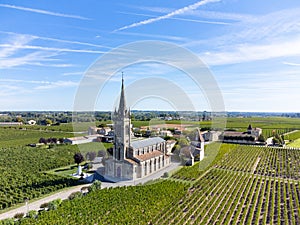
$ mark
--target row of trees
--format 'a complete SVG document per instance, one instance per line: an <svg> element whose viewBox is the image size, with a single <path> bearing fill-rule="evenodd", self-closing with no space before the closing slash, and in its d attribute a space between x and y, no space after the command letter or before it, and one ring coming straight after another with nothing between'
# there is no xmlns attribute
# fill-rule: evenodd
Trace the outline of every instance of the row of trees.
<svg viewBox="0 0 300 225"><path fill-rule="evenodd" d="M64 138L54 138L56 137L45 138L41 137L39 140L39 143L48 144L57 144L59 142L60 144L64 143Z"/></svg>

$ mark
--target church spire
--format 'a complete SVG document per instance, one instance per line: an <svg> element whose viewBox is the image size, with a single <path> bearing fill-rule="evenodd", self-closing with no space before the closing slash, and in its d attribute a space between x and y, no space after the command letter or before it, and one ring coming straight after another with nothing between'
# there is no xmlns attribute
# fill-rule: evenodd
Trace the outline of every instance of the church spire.
<svg viewBox="0 0 300 225"><path fill-rule="evenodd" d="M121 90L121 94L120 98L119 107L118 109L119 113L124 113L125 115L126 108L125 95L124 90L124 86L123 71L122 74L122 81Z"/></svg>

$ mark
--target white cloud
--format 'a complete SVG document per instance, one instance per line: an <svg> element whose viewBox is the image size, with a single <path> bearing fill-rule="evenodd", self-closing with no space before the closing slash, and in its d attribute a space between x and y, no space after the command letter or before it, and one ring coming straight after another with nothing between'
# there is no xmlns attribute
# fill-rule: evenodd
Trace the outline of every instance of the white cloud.
<svg viewBox="0 0 300 225"><path fill-rule="evenodd" d="M197 17L209 19L227 20L238 21L242 21L249 20L255 18L255 16L246 14L234 13L223 12L215 11L194 10L184 13L184 15L196 16ZM151 7L146 7L142 6L142 7L135 6L131 6L131 8L135 8L141 10L152 12L163 13L169 13L175 10L173 9L175 8L171 8Z"/></svg>
<svg viewBox="0 0 300 225"><path fill-rule="evenodd" d="M125 26L115 30L116 31L124 30L127 29L144 25L149 24L162 20L166 19L179 15L186 13L190 11L195 10L201 6L208 4L209 3L218 2L221 0L201 0L203 1L199 1L191 5L175 10L165 15L154 18L149 19L134 23L130 25Z"/></svg>
<svg viewBox="0 0 300 225"><path fill-rule="evenodd" d="M132 5L128 7L133 8L141 10L153 12L164 13L169 13L175 10L174 8L159 7L155 7L141 6Z"/></svg>
<svg viewBox="0 0 300 225"><path fill-rule="evenodd" d="M298 35L300 31L300 8L293 8L295 9L282 10L263 15L258 15L255 17L249 17L237 23L232 24L225 34L217 37L205 40L199 40L188 42L183 45L195 49L199 46L201 60L202 59L210 65L220 65L246 62L276 58L284 58L281 60L285 61L284 57L298 56L300 51L300 36ZM203 46L206 46L204 47L209 50L203 50Z"/></svg>
<svg viewBox="0 0 300 225"><path fill-rule="evenodd" d="M64 76L69 76L78 75L82 75L85 73L81 71L82 72L68 72L61 74Z"/></svg>
<svg viewBox="0 0 300 225"><path fill-rule="evenodd" d="M169 19L181 21L193 22L198 23L212 24L221 25L230 25L231 23L219 21L210 21L206 20L192 19L185 18L173 17L171 17L166 19ZM146 14L136 13L120 12L119 13L130 15L144 16L148 17L157 18L157 16Z"/></svg>
<svg viewBox="0 0 300 225"><path fill-rule="evenodd" d="M18 49L23 49L40 50L50 51L65 52L82 53L88 53L99 54L106 53L103 51L90 50L84 49L77 49L61 48L45 47L41 46L27 45L18 45L4 44L0 44L0 47L8 48L12 48L14 47Z"/></svg>
<svg viewBox="0 0 300 225"><path fill-rule="evenodd" d="M184 42L188 41L188 39L184 37L175 36L167 35L150 34L142 33L129 32L121 31L123 32L118 32L118 34L125 35L136 36L145 37L154 38L170 40L175 41L184 41Z"/></svg>
<svg viewBox="0 0 300 225"><path fill-rule="evenodd" d="M12 37L19 36L23 36L31 40L38 39L43 40L56 42L63 43L79 45L95 47L102 48L111 49L111 47L101 45L90 43L77 41L67 40L55 38L39 36L35 35L25 34L16 33L14 32L0 31L0 33L5 34L11 35ZM99 35L98 37L100 37Z"/></svg>
<svg viewBox="0 0 300 225"><path fill-rule="evenodd" d="M61 63L49 63L49 62L58 61L58 59L53 57L56 57L65 52L70 53L80 53L97 54L101 54L105 53L104 51L85 49L76 49L68 48L60 47L62 48L44 46L30 45L29 43L38 39L49 40L69 43L76 44L82 44L87 45L90 43L84 43L73 41L68 41L56 39L41 37L30 35L13 33L9 32L0 32L8 35L9 36L2 40L3 44L0 44L0 68L8 68L20 66L25 65L31 65L51 67L69 67L74 66L73 64Z"/></svg>
<svg viewBox="0 0 300 225"><path fill-rule="evenodd" d="M34 88L36 90L43 90L50 89L61 88L74 87L78 86L78 82L68 81L56 81L54 82L49 82L44 85L41 85Z"/></svg>
<svg viewBox="0 0 300 225"><path fill-rule="evenodd" d="M250 44L236 45L228 46L229 51L220 51L208 52L200 54L200 58L205 62L210 65L218 65L239 63L252 61L269 59L273 58L286 57L300 55L300 37L295 37L297 38L291 39L278 41L268 44Z"/></svg>
<svg viewBox="0 0 300 225"><path fill-rule="evenodd" d="M48 15L60 17L70 18L84 20L90 20L90 18L82 17L82 16L66 14L54 12L38 9L31 8L19 6L12 5L6 4L0 4L0 7L15 9L25 11L36 13Z"/></svg>
<svg viewBox="0 0 300 225"><path fill-rule="evenodd" d="M12 55L18 51L19 50L19 46L26 44L35 39L34 37L25 35L15 35L8 40L9 44L2 46L2 49L0 49L0 58L3 58L8 57Z"/></svg>
<svg viewBox="0 0 300 225"><path fill-rule="evenodd" d="M283 64L291 66L300 66L300 63L286 62L282 62Z"/></svg>
<svg viewBox="0 0 300 225"><path fill-rule="evenodd" d="M41 61L52 61L51 57L55 56L56 54L38 51L36 52L30 53L23 56L15 57L11 58L13 57L4 58L0 60L0 67L1 69L5 68L9 68L18 66L27 65L42 65Z"/></svg>

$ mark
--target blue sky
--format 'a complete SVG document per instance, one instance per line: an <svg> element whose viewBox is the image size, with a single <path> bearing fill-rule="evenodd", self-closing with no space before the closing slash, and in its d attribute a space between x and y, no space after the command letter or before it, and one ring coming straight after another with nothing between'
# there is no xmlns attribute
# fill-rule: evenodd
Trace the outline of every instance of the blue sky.
<svg viewBox="0 0 300 225"><path fill-rule="evenodd" d="M300 112L299 100L300 96L300 2L295 0L278 1L238 0L208 0L196 1L186 0L124 1L70 0L52 1L28 1L0 0L0 111L9 110L72 110L74 100L79 84L85 73L99 57L117 47L134 41L153 40L169 42L188 49L199 57L209 68L217 82L224 98L225 110L232 111ZM211 110L204 94L185 73L167 65L151 63L143 63L123 68L126 87L147 77L162 78L178 86L192 101L196 110ZM120 89L121 74L118 72L112 76L103 89L99 91L98 99L95 105L95 110L112 110ZM173 110L167 99L152 98L149 96L132 105L133 109Z"/></svg>

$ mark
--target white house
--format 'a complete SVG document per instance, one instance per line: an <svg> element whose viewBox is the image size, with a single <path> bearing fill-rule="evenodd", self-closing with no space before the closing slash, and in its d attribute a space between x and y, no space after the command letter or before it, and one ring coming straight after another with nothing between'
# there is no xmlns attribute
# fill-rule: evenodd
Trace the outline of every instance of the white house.
<svg viewBox="0 0 300 225"><path fill-rule="evenodd" d="M27 123L30 125L36 125L36 121L34 120L29 120Z"/></svg>

